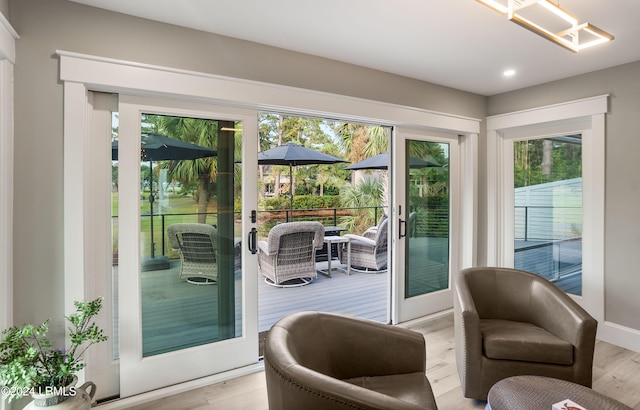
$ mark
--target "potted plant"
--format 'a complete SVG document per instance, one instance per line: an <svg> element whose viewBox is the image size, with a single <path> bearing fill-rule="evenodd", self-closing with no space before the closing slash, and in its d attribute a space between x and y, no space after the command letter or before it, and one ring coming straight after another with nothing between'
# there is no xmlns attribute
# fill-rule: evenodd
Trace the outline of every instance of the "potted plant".
<svg viewBox="0 0 640 410"><path fill-rule="evenodd" d="M76 393L64 389L74 385L77 380L76 372L84 368L83 354L92 345L107 340L103 330L91 319L102 309L102 298L100 297L92 301L75 301L76 312L64 318L70 323L68 328L70 344L66 349L55 348L52 341L47 336L49 319L39 325L27 324L18 327L14 326L1 332L3 336L0 345L0 385L3 396L8 397L9 401L30 394L35 397L39 395L54 396L62 396L58 398L47 398L45 403L35 403L38 406L55 404ZM91 397L96 392L92 391Z"/></svg>

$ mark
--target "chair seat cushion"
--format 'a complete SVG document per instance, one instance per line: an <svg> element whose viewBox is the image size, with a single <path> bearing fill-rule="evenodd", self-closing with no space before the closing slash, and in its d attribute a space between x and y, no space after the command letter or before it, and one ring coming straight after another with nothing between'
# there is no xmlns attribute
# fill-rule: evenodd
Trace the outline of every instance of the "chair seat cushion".
<svg viewBox="0 0 640 410"><path fill-rule="evenodd" d="M412 373L393 375L377 376L371 377L367 376L342 380L348 383L381 393L418 406L425 409L430 409L437 410L433 407L434 399L430 384L424 373L418 372Z"/></svg>
<svg viewBox="0 0 640 410"><path fill-rule="evenodd" d="M574 357L573 345L561 339L542 328L530 323L493 319L484 319L479 322L482 335L483 351L485 356L492 359L512 360L567 365L572 365Z"/></svg>

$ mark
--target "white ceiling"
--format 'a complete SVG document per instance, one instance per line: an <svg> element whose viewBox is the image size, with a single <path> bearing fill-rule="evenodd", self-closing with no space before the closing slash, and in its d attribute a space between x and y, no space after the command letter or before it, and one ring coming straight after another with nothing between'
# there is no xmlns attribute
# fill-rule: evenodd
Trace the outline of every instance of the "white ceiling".
<svg viewBox="0 0 640 410"><path fill-rule="evenodd" d="M76 2L136 16L337 60L484 95L492 95L640 60L640 0L561 0L560 5L578 18L580 23L588 22L614 35L616 40L575 54L513 23L474 0L142 0L71 0ZM516 76L505 78L501 73L508 68L517 70Z"/></svg>

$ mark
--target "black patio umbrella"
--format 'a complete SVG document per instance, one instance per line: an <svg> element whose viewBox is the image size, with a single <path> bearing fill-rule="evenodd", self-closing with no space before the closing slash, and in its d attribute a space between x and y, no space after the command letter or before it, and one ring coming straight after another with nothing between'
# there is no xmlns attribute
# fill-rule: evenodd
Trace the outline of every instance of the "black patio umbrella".
<svg viewBox="0 0 640 410"><path fill-rule="evenodd" d="M141 136L141 159L153 161L166 160L187 160L215 156L217 155L217 151L209 148L183 141L170 138L163 135L152 133L143 133ZM112 141L112 160L118 160L118 141Z"/></svg>
<svg viewBox="0 0 640 410"><path fill-rule="evenodd" d="M258 153L258 164L263 165L282 165L289 166L290 184L290 209L293 214L293 191L292 166L319 164L333 164L347 161L337 157L327 154L290 142Z"/></svg>
<svg viewBox="0 0 640 410"><path fill-rule="evenodd" d="M351 165L345 168L348 170L384 170L388 169L389 159L388 151ZM442 166L432 158L425 160L415 157L410 157L409 162L410 168L417 168L438 167Z"/></svg>
<svg viewBox="0 0 640 410"><path fill-rule="evenodd" d="M149 197L151 221L150 219L151 247L151 257L155 258L155 245L153 241L153 206L154 202L153 187L153 172L152 165L153 161L166 160L190 160L207 157L217 156L217 151L209 148L179 140L173 139L163 135L152 133L143 133L141 136L141 160L148 160L150 168L150 187L151 193ZM112 160L118 160L118 141L112 141Z"/></svg>

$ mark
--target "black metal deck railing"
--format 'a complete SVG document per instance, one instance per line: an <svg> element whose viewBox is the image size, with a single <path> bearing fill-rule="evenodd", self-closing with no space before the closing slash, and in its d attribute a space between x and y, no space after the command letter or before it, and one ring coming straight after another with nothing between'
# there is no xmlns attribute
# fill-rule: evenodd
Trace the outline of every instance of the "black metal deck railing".
<svg viewBox="0 0 640 410"><path fill-rule="evenodd" d="M294 209L261 210L257 212L258 216L259 237L266 237L270 229L278 223L289 221L318 221L327 226L337 226L341 225L343 218L356 217L362 212L371 211L373 215L373 220L377 221L383 212L383 207L373 206L371 207L345 208L328 208ZM154 249L154 255L172 255L172 251L168 245L166 237L166 228L170 225L176 223L198 223L201 216L205 215L205 223L216 225L218 213L172 213L152 215L145 214L141 215L141 240L148 244L152 243L160 249ZM241 212L234 212L234 220L239 233L241 222ZM117 244L118 240L117 229L113 229L113 241L114 253L117 253ZM151 256L151 247L143 246L142 250L143 256ZM116 228L118 215L113 215L112 220L112 226ZM150 220L154 218L152 231Z"/></svg>

